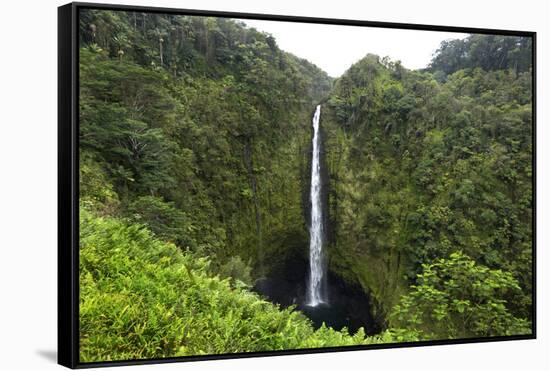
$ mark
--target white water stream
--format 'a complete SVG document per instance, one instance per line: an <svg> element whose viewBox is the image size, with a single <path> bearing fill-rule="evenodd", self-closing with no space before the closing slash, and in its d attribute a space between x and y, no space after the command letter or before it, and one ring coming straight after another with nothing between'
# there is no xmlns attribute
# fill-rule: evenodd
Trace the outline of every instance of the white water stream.
<svg viewBox="0 0 550 371"><path fill-rule="evenodd" d="M325 272L323 257L323 212L321 200L321 192L322 184L320 170L320 150L319 125L321 110L321 106L317 105L315 113L312 120L314 132L312 143L313 150L312 154L310 199L311 203L310 240L310 274L307 291L307 305L314 306L328 302L324 288Z"/></svg>

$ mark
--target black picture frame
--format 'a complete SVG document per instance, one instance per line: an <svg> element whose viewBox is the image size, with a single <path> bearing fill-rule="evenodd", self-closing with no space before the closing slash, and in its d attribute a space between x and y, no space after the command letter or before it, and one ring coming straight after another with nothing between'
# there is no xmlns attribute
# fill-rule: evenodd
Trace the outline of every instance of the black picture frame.
<svg viewBox="0 0 550 371"><path fill-rule="evenodd" d="M74 2L58 7L58 363L69 368L81 368L209 360L220 359L301 354L440 345L536 339L536 145L536 77L537 73L536 60L536 32L480 28L354 20L245 13L121 5ZM437 31L518 36L532 38L532 94L533 152L532 161L533 171L532 180L533 198L532 221L532 284L533 290L532 319L532 334L483 338L456 339L338 347L193 356L84 363L79 361L79 202L79 136L79 51L78 46L79 34L79 13L80 9L92 9L134 11L156 13L294 22L339 25L348 25L395 29Z"/></svg>

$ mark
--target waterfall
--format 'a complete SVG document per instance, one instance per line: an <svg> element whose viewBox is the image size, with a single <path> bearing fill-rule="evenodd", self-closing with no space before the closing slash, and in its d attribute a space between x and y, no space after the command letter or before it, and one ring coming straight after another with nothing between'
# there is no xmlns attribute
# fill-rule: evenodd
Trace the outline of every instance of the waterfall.
<svg viewBox="0 0 550 371"><path fill-rule="evenodd" d="M319 125L321 106L317 105L316 109L312 122L314 132L312 142L311 182L310 193L311 208L310 233L310 274L307 292L307 305L312 306L316 306L322 303L328 303L325 293L324 282L325 279L323 249L323 213L321 199L321 192L322 184L320 170L320 148Z"/></svg>

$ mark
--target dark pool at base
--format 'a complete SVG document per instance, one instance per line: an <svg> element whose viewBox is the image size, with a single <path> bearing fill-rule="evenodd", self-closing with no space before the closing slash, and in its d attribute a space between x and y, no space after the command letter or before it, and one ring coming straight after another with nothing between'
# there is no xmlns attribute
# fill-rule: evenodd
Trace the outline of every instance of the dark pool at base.
<svg viewBox="0 0 550 371"><path fill-rule="evenodd" d="M383 324L372 315L369 296L359 288L348 284L335 274L329 272L327 277L328 297L328 304L322 304L314 307L306 305L306 282L308 271L307 262L302 259L293 259L286 262L276 269L266 278L257 281L254 290L266 297L271 301L285 307L294 305L310 319L316 328L320 327L323 322L328 326L338 330L346 326L351 333L355 333L361 326L369 336L380 332Z"/></svg>

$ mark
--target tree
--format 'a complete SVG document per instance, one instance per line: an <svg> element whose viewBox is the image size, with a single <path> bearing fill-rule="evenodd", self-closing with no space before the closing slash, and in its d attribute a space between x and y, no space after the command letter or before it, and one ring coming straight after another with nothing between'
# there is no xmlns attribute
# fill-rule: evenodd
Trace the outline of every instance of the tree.
<svg viewBox="0 0 550 371"><path fill-rule="evenodd" d="M165 202L162 198L153 196L143 196L138 198L129 205L128 209L128 213L134 222L147 225L150 230L161 239L165 241L170 241L183 248L196 248L197 243L193 237L197 228L192 223L186 213L175 207L173 203L169 202Z"/></svg>
<svg viewBox="0 0 550 371"><path fill-rule="evenodd" d="M510 273L476 264L472 259L460 252L454 252L446 259L440 259L433 263L423 265L423 272L417 276L417 284L412 286L409 294L403 296L391 313L390 322L393 327L422 331L425 337L430 339L445 338L460 338L526 334L531 333L531 323L525 319L515 317L510 311L508 301L521 290L516 279Z"/></svg>

